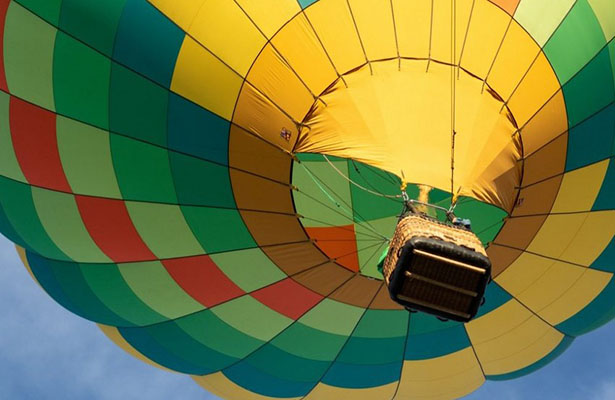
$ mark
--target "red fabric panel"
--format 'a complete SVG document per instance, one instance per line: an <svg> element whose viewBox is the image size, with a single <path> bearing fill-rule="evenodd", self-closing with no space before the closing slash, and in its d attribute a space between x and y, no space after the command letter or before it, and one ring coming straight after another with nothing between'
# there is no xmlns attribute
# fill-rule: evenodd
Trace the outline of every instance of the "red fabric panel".
<svg viewBox="0 0 615 400"><path fill-rule="evenodd" d="M105 254L115 262L131 262L151 260L157 259L141 238L133 224L129 214L123 201L119 200L80 196L75 196L77 204L85 226L94 241Z"/></svg>
<svg viewBox="0 0 615 400"><path fill-rule="evenodd" d="M309 237L315 239L318 247L329 257L344 267L355 272L359 272L359 263L358 259L356 238L354 229L354 225L346 225L348 226L330 227L305 227Z"/></svg>
<svg viewBox="0 0 615 400"><path fill-rule="evenodd" d="M50 112L14 97L10 98L10 126L13 145L17 159L26 178L30 184L37 186L70 193L71 189L64 173L58 151L56 133L56 115Z"/></svg>
<svg viewBox="0 0 615 400"><path fill-rule="evenodd" d="M177 283L181 286L183 290L196 300L207 307L212 307L216 305L227 301L245 294L245 292L231 281L216 265L207 255L193 257L163 260L162 262L169 273Z"/></svg>
<svg viewBox="0 0 615 400"><path fill-rule="evenodd" d="M299 318L322 300L322 296L308 289L288 277L287 279L256 291L250 294L255 298L268 307L294 320Z"/></svg>
<svg viewBox="0 0 615 400"><path fill-rule="evenodd" d="M8 92L8 89L6 79L4 63L4 45L3 47L4 39L4 30L7 11L11 0L0 0L0 90Z"/></svg>

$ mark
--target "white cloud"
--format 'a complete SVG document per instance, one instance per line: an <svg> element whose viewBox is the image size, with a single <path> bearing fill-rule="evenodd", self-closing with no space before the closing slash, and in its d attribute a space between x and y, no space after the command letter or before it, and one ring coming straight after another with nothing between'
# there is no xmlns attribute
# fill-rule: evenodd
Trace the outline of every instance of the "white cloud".
<svg viewBox="0 0 615 400"><path fill-rule="evenodd" d="M595 400L610 400L615 399L615 378L612 380L603 382L597 389L593 396L590 397L590 399Z"/></svg>

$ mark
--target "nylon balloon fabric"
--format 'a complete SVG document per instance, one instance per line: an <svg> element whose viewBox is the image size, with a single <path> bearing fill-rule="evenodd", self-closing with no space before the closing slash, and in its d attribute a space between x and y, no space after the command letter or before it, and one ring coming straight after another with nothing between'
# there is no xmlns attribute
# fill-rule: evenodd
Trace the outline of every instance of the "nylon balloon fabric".
<svg viewBox="0 0 615 400"><path fill-rule="evenodd" d="M72 312L97 323L114 343L144 361L189 375L205 389L225 399L454 399L474 391L486 380L505 380L533 372L558 356L579 336L615 318L615 4L608 0L186 0L0 0L0 232L15 243L30 274L53 299ZM493 266L493 278L478 316L468 323L444 322L424 313L409 313L391 301L376 265L394 230L402 204L399 194L403 180L411 198L418 198L420 187L429 187L429 201L447 208L455 197L457 214L472 220L472 228L485 245Z"/></svg>

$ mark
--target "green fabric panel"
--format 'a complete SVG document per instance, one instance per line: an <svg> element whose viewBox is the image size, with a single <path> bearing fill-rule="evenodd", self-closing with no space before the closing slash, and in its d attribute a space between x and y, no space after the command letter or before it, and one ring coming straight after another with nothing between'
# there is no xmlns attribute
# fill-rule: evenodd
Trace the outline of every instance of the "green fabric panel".
<svg viewBox="0 0 615 400"><path fill-rule="evenodd" d="M189 335L197 341L206 345L212 349L228 356L240 359L245 357L264 344L264 342L253 337L247 335L235 329L226 323L209 310L206 310L201 312L178 319L174 322Z"/></svg>
<svg viewBox="0 0 615 400"><path fill-rule="evenodd" d="M394 216L376 220L369 221L361 224L355 223L355 234L356 232L359 265L361 274L378 279L383 279L382 273L378 269L379 257L388 246L388 242L384 238L392 238L398 220L398 216Z"/></svg>
<svg viewBox="0 0 615 400"><path fill-rule="evenodd" d="M119 20L126 0L63 0L59 22L60 28L88 45L110 57L113 51L113 45Z"/></svg>
<svg viewBox="0 0 615 400"><path fill-rule="evenodd" d="M432 332L421 334L415 334L413 327L413 315L410 320L410 329L407 341L404 359L409 360L422 360L434 358L457 352L470 346L471 345L463 324L459 324L448 328Z"/></svg>
<svg viewBox="0 0 615 400"><path fill-rule="evenodd" d="M4 64L8 88L12 94L49 110L54 110L54 98L52 80L53 58L56 30L48 24L13 1L9 6L6 17L3 42L4 50ZM46 0L40 0L41 4Z"/></svg>
<svg viewBox="0 0 615 400"><path fill-rule="evenodd" d="M317 382L300 382L279 378L271 374L265 372L246 361L242 361L223 371L225 377L239 386L265 397L257 397L268 399L286 399L295 398L293 399L303 398L314 386Z"/></svg>
<svg viewBox="0 0 615 400"><path fill-rule="evenodd" d="M83 316L85 315L83 310L69 298L62 288L53 271L53 267L48 265L54 261L43 258L32 252L26 250L26 259L32 273L36 282L43 288L46 293L62 306L68 310L78 315Z"/></svg>
<svg viewBox="0 0 615 400"><path fill-rule="evenodd" d="M127 0L118 26L113 53L113 58L122 64L153 80L166 87L170 86L176 60L185 36L184 32L166 15L158 10L150 2L143 0Z"/></svg>
<svg viewBox="0 0 615 400"><path fill-rule="evenodd" d="M138 297L153 310L169 319L175 319L204 309L204 307L185 292L172 278L162 264L158 261L134 263L119 264L118 267L123 278L134 293Z"/></svg>
<svg viewBox="0 0 615 400"><path fill-rule="evenodd" d="M161 146L166 146L167 138L167 113L169 92L135 73L113 62L111 74L110 99L110 131L119 133Z"/></svg>
<svg viewBox="0 0 615 400"><path fill-rule="evenodd" d="M364 315L354 331L353 336L357 337L374 338L392 338L405 336L407 332L409 313L405 310L383 310L367 309Z"/></svg>
<svg viewBox="0 0 615 400"><path fill-rule="evenodd" d="M28 248L48 258L60 260L71 260L58 247L51 239L41 224L33 202L31 189L28 185L9 180L0 176L0 203L10 222L16 232L27 244Z"/></svg>
<svg viewBox="0 0 615 400"><path fill-rule="evenodd" d="M436 318L435 316L420 312L414 313L410 316L410 330L411 334L416 335L427 334L456 327L462 325L460 322L452 321L442 321Z"/></svg>
<svg viewBox="0 0 615 400"><path fill-rule="evenodd" d="M592 207L592 211L601 210L611 210L615 209L615 157L611 157L608 168L605 177L604 177L602 186L594 203Z"/></svg>
<svg viewBox="0 0 615 400"><path fill-rule="evenodd" d="M52 274L62 292L78 309L71 309L71 311L76 312L83 317L96 322L114 326L131 325L131 323L109 309L96 295L85 280L83 275L81 266L76 263L45 260L43 265L32 270L37 270L36 276L41 276L40 271L44 269ZM28 259L31 265L35 263L40 264L41 259L28 254ZM97 264L96 268L106 268L111 266L111 264Z"/></svg>
<svg viewBox="0 0 615 400"><path fill-rule="evenodd" d="M170 169L167 150L115 134L111 134L111 152L115 171L123 198L130 200L151 201L176 204L177 200L173 183L173 179Z"/></svg>
<svg viewBox="0 0 615 400"><path fill-rule="evenodd" d="M337 362L360 365L372 365L387 364L401 361L403 359L404 349L406 342L406 334L400 337L382 338L366 338L354 336L350 337L337 358Z"/></svg>
<svg viewBox="0 0 615 400"><path fill-rule="evenodd" d="M569 131L566 164L566 171L568 171L589 165L605 159L611 156L615 155L615 104L613 104Z"/></svg>
<svg viewBox="0 0 615 400"><path fill-rule="evenodd" d="M58 149L64 171L68 181L74 193L101 197L116 198L122 198L116 178L111 155L109 133L70 119L58 116L56 122Z"/></svg>
<svg viewBox="0 0 615 400"><path fill-rule="evenodd" d="M169 159L178 200L180 204L187 205L201 205L222 207L229 208L235 208L236 206L232 190L228 168L190 156L170 151L169 152Z"/></svg>
<svg viewBox="0 0 615 400"><path fill-rule="evenodd" d="M195 340L173 322L169 322L145 328L152 337L162 347L181 359L186 361L191 364L198 367L198 374L206 374L215 372L237 361L237 359L212 350L206 345Z"/></svg>
<svg viewBox="0 0 615 400"><path fill-rule="evenodd" d="M101 128L108 128L109 83L111 68L111 61L90 48L59 31L56 39L53 70L53 80L56 110L59 113Z"/></svg>
<svg viewBox="0 0 615 400"><path fill-rule="evenodd" d="M59 18L62 0L15 0L14 2L18 3L49 23L55 26L57 26Z"/></svg>
<svg viewBox="0 0 615 400"><path fill-rule="evenodd" d="M493 240L497 232L503 224L503 220L507 216L507 212L495 206L470 198L462 197L458 202L455 211L455 215L461 218L470 219L473 232L478 236L482 243L487 243ZM492 229L497 226L497 230Z"/></svg>
<svg viewBox="0 0 615 400"><path fill-rule="evenodd" d="M338 335L325 332L305 325L298 321L293 324L270 343L290 354L300 357L312 360L331 361L335 359L342 347L348 339L348 335Z"/></svg>
<svg viewBox="0 0 615 400"><path fill-rule="evenodd" d="M565 100L569 123L569 127L573 127L615 101L615 76L610 61L608 47L604 47L601 52L572 79L563 87L563 92Z"/></svg>
<svg viewBox="0 0 615 400"><path fill-rule="evenodd" d="M279 379L287 380L293 382L305 382L310 383L319 381L322 376L326 371L330 364L328 361L320 361L307 359L290 354L280 349L271 342L266 344L241 362L246 363L263 373ZM286 331L281 334L286 335Z"/></svg>
<svg viewBox="0 0 615 400"><path fill-rule="evenodd" d="M187 100L171 92L169 99L168 132L168 148L206 160L210 160L223 165L228 165L228 151L230 123L224 119L194 103Z"/></svg>
<svg viewBox="0 0 615 400"><path fill-rule="evenodd" d="M545 54L552 65L558 77L560 83L564 84L588 62L600 49L606 42L603 32L587 0L578 0L561 24L544 47Z"/></svg>
<svg viewBox="0 0 615 400"><path fill-rule="evenodd" d="M202 368L190 363L178 356L153 337L150 326L145 328L119 328L118 330L124 339L133 347L148 358L159 364L176 371L188 374L201 374L209 372L208 369Z"/></svg>
<svg viewBox="0 0 615 400"><path fill-rule="evenodd" d="M209 255L211 258L224 274L245 292L250 292L284 279L287 275L277 267L263 252L260 248L239 251L227 252Z"/></svg>
<svg viewBox="0 0 615 400"><path fill-rule="evenodd" d="M212 308L212 312L226 323L238 330L254 338L264 341L268 341L284 329L294 321L264 305L249 295L245 295Z"/></svg>
<svg viewBox="0 0 615 400"><path fill-rule="evenodd" d="M0 234L2 235L17 245L22 247L28 249L29 247L20 236L13 227L6 214L2 206L2 204L0 201Z"/></svg>
<svg viewBox="0 0 615 400"><path fill-rule="evenodd" d="M9 103L10 97L7 93L0 91L0 175L23 182L27 182L17 160L13 146L10 128Z"/></svg>
<svg viewBox="0 0 615 400"><path fill-rule="evenodd" d="M354 185L350 185L350 189L352 194L352 203L355 215L354 216L356 222L367 221L398 215L402 209L402 203L401 199L395 199L379 196L366 191ZM396 195L400 194L400 183L398 178L382 170L353 161L349 159L348 164L349 178L353 181L371 191L388 195ZM413 193L409 190L410 197L414 198ZM408 189L413 189L411 185Z"/></svg>
<svg viewBox="0 0 615 400"><path fill-rule="evenodd" d="M596 260L590 265L590 268L595 269L601 270L607 272L615 273L615 236L611 241ZM615 306L615 302L613 305Z"/></svg>
<svg viewBox="0 0 615 400"><path fill-rule="evenodd" d="M300 318L301 323L318 330L342 336L348 336L352 332L360 318L363 314L365 309L353 306L326 298Z"/></svg>
<svg viewBox="0 0 615 400"><path fill-rule="evenodd" d="M497 309L512 299L512 296L498 285L495 281L489 282L485 291L484 299L485 299L484 303L480 306L475 319L479 318L488 313Z"/></svg>
<svg viewBox="0 0 615 400"><path fill-rule="evenodd" d="M300 164L295 162L293 166L292 184L299 189L293 192L295 206L298 214L304 216L303 225L310 227L321 227L350 225L353 221L353 215L349 192L348 182L341 177L328 163L304 161ZM346 173L345 162L335 161L334 163L338 168Z"/></svg>
<svg viewBox="0 0 615 400"><path fill-rule="evenodd" d="M93 241L85 227L73 195L39 188L32 186L32 197L37 213L44 228L55 243L67 256L76 261L97 263L111 261L98 247Z"/></svg>
<svg viewBox="0 0 615 400"><path fill-rule="evenodd" d="M154 311L139 299L123 279L116 264L81 264L81 270L86 281L94 294L112 311L133 324L141 326L162 322L168 319Z"/></svg>
<svg viewBox="0 0 615 400"><path fill-rule="evenodd" d="M189 227L186 223L178 206L152 203L125 202L132 220L138 232L151 251L159 258L163 259L167 258L184 257L204 254L204 251L195 238Z"/></svg>
<svg viewBox="0 0 615 400"><path fill-rule="evenodd" d="M250 248L257 246L237 210L202 207L196 207L182 206L181 209L186 219L196 238L207 253L212 253Z"/></svg>

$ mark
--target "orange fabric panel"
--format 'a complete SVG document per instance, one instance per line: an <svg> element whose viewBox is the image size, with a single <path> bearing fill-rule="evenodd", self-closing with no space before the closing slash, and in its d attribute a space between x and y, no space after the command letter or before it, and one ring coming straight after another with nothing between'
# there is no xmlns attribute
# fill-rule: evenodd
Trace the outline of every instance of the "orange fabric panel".
<svg viewBox="0 0 615 400"><path fill-rule="evenodd" d="M493 3L497 5L505 11L512 16L515 12L520 2L520 0L489 0Z"/></svg>
<svg viewBox="0 0 615 400"><path fill-rule="evenodd" d="M524 175L520 186L524 187L557 175L562 173L565 169L566 155L568 140L568 133L562 135L531 155L525 159L524 166Z"/></svg>
<svg viewBox="0 0 615 400"><path fill-rule="evenodd" d="M361 275L356 275L351 279L329 296L332 299L345 303L364 308L366 308L370 303L383 283L382 281L373 280Z"/></svg>
<svg viewBox="0 0 615 400"><path fill-rule="evenodd" d="M358 259L356 238L353 225L336 227L307 227L305 228L310 238L315 239L317 246L329 257L333 259L339 264L352 271L359 272L359 263Z"/></svg>
<svg viewBox="0 0 615 400"><path fill-rule="evenodd" d="M497 245L496 243L492 243L486 250L488 256L492 263L492 277L496 277L504 271L522 254L521 250L512 249L507 247Z"/></svg>
<svg viewBox="0 0 615 400"><path fill-rule="evenodd" d="M371 304L369 308L372 309L397 310L401 310L404 308L397 303L391 300L387 285L382 285L379 290L374 300Z"/></svg>
<svg viewBox="0 0 615 400"><path fill-rule="evenodd" d="M305 271L293 276L293 279L307 288L324 296L328 296L330 294L353 276L352 272L351 272L335 263L330 262Z"/></svg>
<svg viewBox="0 0 615 400"><path fill-rule="evenodd" d="M501 230L494 240L494 243L501 244L519 249L525 249L533 239L535 234L539 230L547 216L532 216L530 217L517 217L507 219Z"/></svg>
<svg viewBox="0 0 615 400"><path fill-rule="evenodd" d="M562 175L561 175L527 187L521 190L515 207L512 213L512 216L534 215L549 213L553 205L559 190L562 179Z"/></svg>
<svg viewBox="0 0 615 400"><path fill-rule="evenodd" d="M283 271L288 275L293 275L311 268L314 268L329 261L327 257L311 242L303 242L294 244L262 247L263 252ZM317 292L319 291L309 288Z"/></svg>
<svg viewBox="0 0 615 400"><path fill-rule="evenodd" d="M567 114L563 94L559 91L527 122L525 126L521 128L521 133L523 141L524 151L526 157L532 154L551 140L567 131L568 127Z"/></svg>

